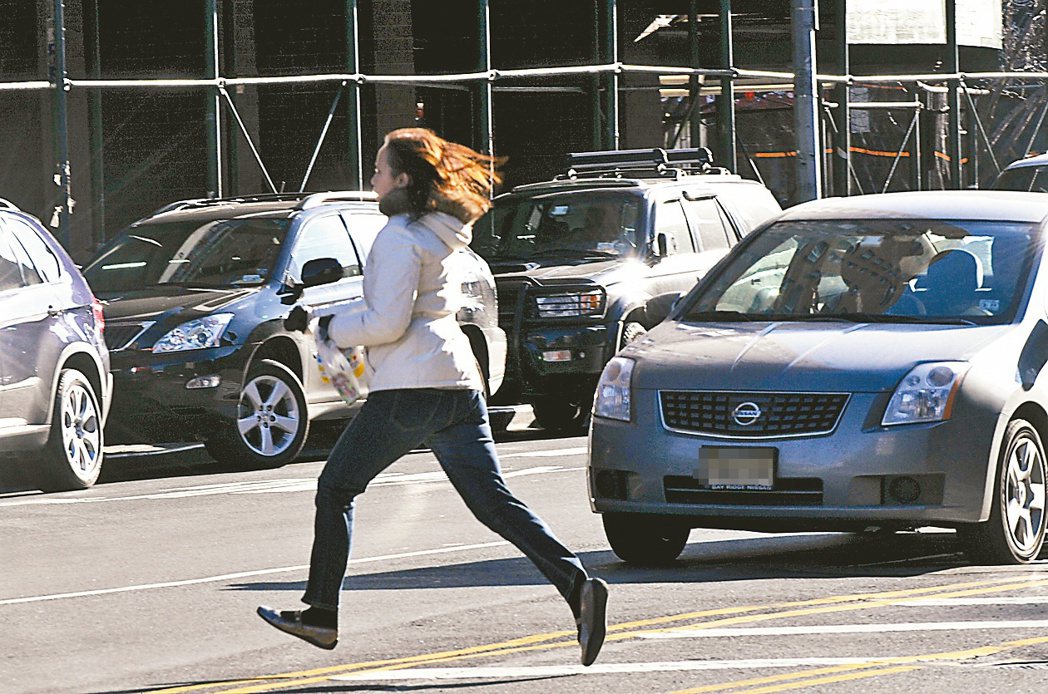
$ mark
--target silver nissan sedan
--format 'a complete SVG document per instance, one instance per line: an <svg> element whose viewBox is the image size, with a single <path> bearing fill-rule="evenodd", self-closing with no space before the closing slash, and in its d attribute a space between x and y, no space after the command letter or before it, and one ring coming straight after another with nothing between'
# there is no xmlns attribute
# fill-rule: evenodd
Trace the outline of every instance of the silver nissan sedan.
<svg viewBox="0 0 1048 694"><path fill-rule="evenodd" d="M672 561L681 553L691 528L727 528L774 532L955 527L972 561L1018 565L1036 558L1045 539L1045 440L1048 434L1048 318L1048 279L1043 252L1048 199L1041 194L988 191L933 191L821 200L792 208L745 239L694 288L674 304L666 320L608 362L598 386L590 435L588 479L593 511L601 514L611 548L625 561L650 565Z"/></svg>

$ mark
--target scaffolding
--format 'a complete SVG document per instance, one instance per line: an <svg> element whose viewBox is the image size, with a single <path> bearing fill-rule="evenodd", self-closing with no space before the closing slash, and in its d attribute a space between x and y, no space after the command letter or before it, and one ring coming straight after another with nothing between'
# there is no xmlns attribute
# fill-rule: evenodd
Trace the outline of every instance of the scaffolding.
<svg viewBox="0 0 1048 694"><path fill-rule="evenodd" d="M694 144L705 121L699 105L702 94L714 97L717 160L737 169L740 153L751 172L760 179L759 153L750 152L738 133L736 90L773 91L786 87L793 91L806 73L746 69L733 65L731 0L720 0L720 68L698 66L697 0L689 1L690 67L636 64L620 62L617 33L618 0L598 0L599 62L591 65L501 69L491 66L490 0L477 0L477 70L453 74L405 75L365 74L359 71L358 0L345 0L346 71L335 73L256 77L227 77L219 74L218 0L205 0L206 76L190 79L72 79L66 70L64 0L53 0L54 50L50 80L0 82L0 91L50 91L53 95L56 182L60 192L52 221L61 240L68 245L72 197L70 187L68 93L83 89L93 95L108 89L200 90L206 97L206 118L202 126L208 158L207 184L210 195L223 196L223 112L247 145L270 190L280 192L229 90L239 87L307 84L332 86L331 104L298 187L305 190L337 109L344 101L351 125L344 155L350 163L348 188L364 186L361 144L360 89L365 85L400 85L468 89L473 95L474 146L493 153L495 146L492 99L498 83L573 78L591 86L594 145L611 150L619 146L619 104L622 75L645 74L682 79L688 84L689 105L674 139L688 126ZM943 72L887 75L857 75L849 74L847 34L838 27L839 42L836 59L844 74L811 73L815 97L805 141L774 155L789 159L809 150L823 156L814 156L814 183L809 198L831 191L839 196L890 189L902 159L911 159L911 188L980 186L980 159L985 152L996 174L1002 165L994 150L1015 159L1029 155L1048 111L1048 72L962 72L958 63L955 0L947 0L947 63ZM852 143L851 114L865 109L909 113L909 122L897 150L890 152L890 170L881 186L863 185L852 155L868 153ZM853 101L851 91L857 87L895 86L911 95L907 101ZM946 119L945 151L929 147L922 137L921 119L930 115ZM992 135L984 121L998 116L1004 92L1021 92L1026 104L1005 114ZM92 138L101 120L99 99L90 99ZM968 121L968 158L963 158L964 115ZM811 11L811 0L798 0L797 7ZM820 185L823 170L832 170L832 177ZM929 170L938 170L938 158L947 168L929 177ZM101 145L92 145L93 167ZM988 102L981 115L975 98ZM806 55L795 51L795 65ZM104 199L95 202L104 211Z"/></svg>

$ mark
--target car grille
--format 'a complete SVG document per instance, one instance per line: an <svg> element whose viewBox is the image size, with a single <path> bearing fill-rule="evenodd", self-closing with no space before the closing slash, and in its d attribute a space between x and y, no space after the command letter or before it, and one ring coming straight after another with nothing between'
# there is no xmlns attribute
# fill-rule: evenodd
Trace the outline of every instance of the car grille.
<svg viewBox="0 0 1048 694"><path fill-rule="evenodd" d="M694 478L681 476L666 476L664 480L664 492L668 503L695 504L771 506L779 507L792 506L821 506L823 502L822 480L811 478L790 478L776 479L774 490L740 490L710 489Z"/></svg>
<svg viewBox="0 0 1048 694"><path fill-rule="evenodd" d="M670 430L729 438L769 438L818 435L832 432L840 418L848 399L848 394L829 393L699 391L660 391L660 402L664 427Z"/></svg>
<svg viewBox="0 0 1048 694"><path fill-rule="evenodd" d="M104 331L105 340L107 347L110 351L118 351L126 348L140 335L154 323L150 322L117 323L107 322Z"/></svg>

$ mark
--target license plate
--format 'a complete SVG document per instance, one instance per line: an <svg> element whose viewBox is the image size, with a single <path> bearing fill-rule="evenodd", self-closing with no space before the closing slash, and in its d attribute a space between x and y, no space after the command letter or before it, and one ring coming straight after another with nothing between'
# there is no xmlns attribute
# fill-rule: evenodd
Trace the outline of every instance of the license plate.
<svg viewBox="0 0 1048 694"><path fill-rule="evenodd" d="M756 447L719 447L705 446L700 449L697 478L704 481L710 489L739 490L773 490L777 449Z"/></svg>

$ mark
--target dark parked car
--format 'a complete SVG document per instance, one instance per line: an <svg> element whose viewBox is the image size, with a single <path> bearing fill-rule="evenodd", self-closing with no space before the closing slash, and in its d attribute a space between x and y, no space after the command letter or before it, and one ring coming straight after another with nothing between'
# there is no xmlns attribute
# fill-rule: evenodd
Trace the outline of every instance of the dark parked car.
<svg viewBox="0 0 1048 694"><path fill-rule="evenodd" d="M213 458L242 467L275 467L290 461L301 451L311 420L350 418L359 405L347 406L314 366L312 337L284 329L283 321L295 303L321 311L362 297L362 272L374 238L386 221L370 192L274 195L185 201L171 205L131 225L102 248L84 272L99 297L104 298L116 390L109 438L124 441L202 441ZM505 337L498 325L494 282L485 262L467 248L456 255L466 268L460 324L469 337L491 393L498 389L504 373ZM341 267L341 279L316 286L303 286L303 267L309 262L332 257Z"/></svg>
<svg viewBox="0 0 1048 694"><path fill-rule="evenodd" d="M0 454L4 459L2 479L19 486L28 485L48 491L73 490L91 486L100 474L103 458L103 427L112 389L108 351L104 343L102 307L68 254L38 220L0 199L0 402Z"/></svg>
<svg viewBox="0 0 1048 694"><path fill-rule="evenodd" d="M1044 443L1048 433L1048 304L1045 246L1048 197L1031 193L987 191L927 191L828 199L796 206L748 238L676 305L668 319L610 361L599 383L590 441L589 480L593 509L602 514L608 539L617 556L638 563L662 563L678 557L692 528L731 528L773 532L881 529L889 531L930 525L956 528L966 552L977 562L1015 564L1035 560L1045 540L1047 472Z"/></svg>
<svg viewBox="0 0 1048 694"><path fill-rule="evenodd" d="M1004 169L993 184L993 189L1031 192L1048 192L1048 153L1013 162Z"/></svg>
<svg viewBox="0 0 1048 694"><path fill-rule="evenodd" d="M641 336L658 321L646 311L653 298L688 289L735 244L757 226L782 210L765 186L711 166L708 149L670 150L654 149L570 154L568 172L550 181L519 186L496 199L493 209L475 225L473 248L486 259L495 274L500 307L499 322L508 335L507 381L499 400L532 403L536 420L544 427L569 428L584 425L588 419L594 388L605 363L624 345Z"/></svg>

